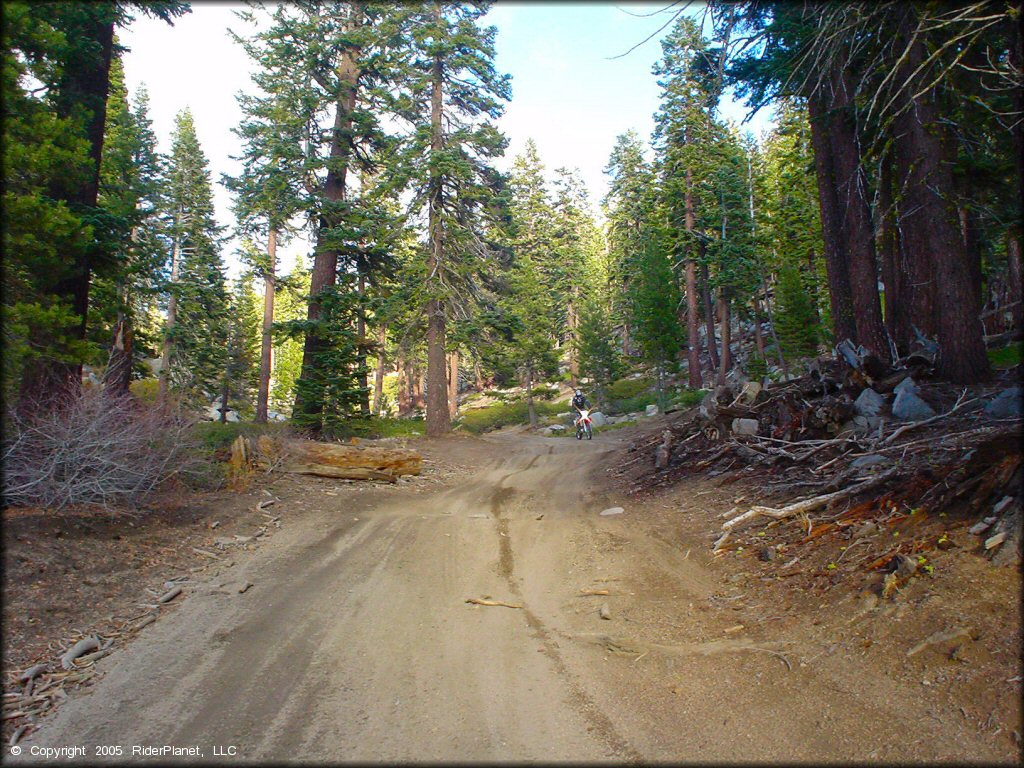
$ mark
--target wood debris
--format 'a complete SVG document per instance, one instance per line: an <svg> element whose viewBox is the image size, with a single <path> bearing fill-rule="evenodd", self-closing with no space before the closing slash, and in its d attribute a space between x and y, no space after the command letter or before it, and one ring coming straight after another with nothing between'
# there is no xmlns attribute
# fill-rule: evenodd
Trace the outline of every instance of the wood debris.
<svg viewBox="0 0 1024 768"><path fill-rule="evenodd" d="M523 609L522 605L510 603L504 601L479 598L467 598L464 602L484 606L495 606L506 607L516 609Z"/></svg>

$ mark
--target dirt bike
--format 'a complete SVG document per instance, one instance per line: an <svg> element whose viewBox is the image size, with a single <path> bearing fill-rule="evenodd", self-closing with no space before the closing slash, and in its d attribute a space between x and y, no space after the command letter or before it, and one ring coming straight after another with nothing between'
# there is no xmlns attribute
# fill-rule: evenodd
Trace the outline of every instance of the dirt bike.
<svg viewBox="0 0 1024 768"><path fill-rule="evenodd" d="M581 410L579 417L576 424L576 437L579 441L585 435L588 440L592 439L593 433L592 421L589 410Z"/></svg>

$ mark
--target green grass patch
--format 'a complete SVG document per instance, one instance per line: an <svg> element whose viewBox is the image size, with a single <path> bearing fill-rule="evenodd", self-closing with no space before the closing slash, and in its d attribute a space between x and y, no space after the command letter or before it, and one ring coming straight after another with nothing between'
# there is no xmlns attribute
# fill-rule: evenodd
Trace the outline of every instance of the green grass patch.
<svg viewBox="0 0 1024 768"><path fill-rule="evenodd" d="M390 418L369 417L367 418L353 418L340 421L331 431L331 437L343 439L353 437L368 439L395 438L414 438L421 437L425 432L425 421L421 418L406 418L402 419Z"/></svg>
<svg viewBox="0 0 1024 768"><path fill-rule="evenodd" d="M460 414L457 420L457 424L466 431L474 434L480 434L507 426L529 423L528 406L524 399L513 402L496 403L490 406L468 410ZM541 401L535 401L535 411L539 420L547 416L553 416L565 410L564 405Z"/></svg>
<svg viewBox="0 0 1024 768"><path fill-rule="evenodd" d="M240 434L252 438L265 434L275 437L284 437L290 433L289 425L285 423L275 423L259 424L251 422L230 422L224 423L203 421L195 424L193 430L202 447L212 452L227 451Z"/></svg>
<svg viewBox="0 0 1024 768"><path fill-rule="evenodd" d="M1021 363L1024 356L1024 341L1019 341L1002 348L989 350L987 352L989 360L993 368L1000 369L1006 369L1011 368Z"/></svg>
<svg viewBox="0 0 1024 768"><path fill-rule="evenodd" d="M689 408L700 404L706 394L710 390L704 389L693 389L685 388L681 392L672 399L681 406Z"/></svg>
<svg viewBox="0 0 1024 768"><path fill-rule="evenodd" d="M611 384L607 390L607 395L610 400L624 400L638 396L652 388L655 383L653 379L644 377L636 379L621 379Z"/></svg>

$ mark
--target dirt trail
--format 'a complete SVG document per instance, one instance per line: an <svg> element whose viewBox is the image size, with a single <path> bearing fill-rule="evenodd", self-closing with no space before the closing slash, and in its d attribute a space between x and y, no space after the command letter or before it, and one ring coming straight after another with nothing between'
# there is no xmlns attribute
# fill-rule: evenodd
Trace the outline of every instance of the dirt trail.
<svg viewBox="0 0 1024 768"><path fill-rule="evenodd" d="M719 594L722 580L708 567L706 542L667 542L638 526L635 515L599 516L617 500L599 489L593 474L602 454L626 437L610 433L589 443L503 433L462 447L476 468L444 491L422 494L410 488L385 494L318 495L278 533L229 571L198 585L179 608L109 660L105 676L87 693L74 697L23 744L25 761L30 748L84 745L93 760L96 745L147 746L198 746L207 761L604 761L871 760L1006 759L1006 747L951 727L905 686L869 669L843 672L798 662L805 647L776 623L737 633L735 624L758 624ZM466 598L490 598L523 607L467 605ZM584 589L609 591L608 596L580 594Z"/></svg>

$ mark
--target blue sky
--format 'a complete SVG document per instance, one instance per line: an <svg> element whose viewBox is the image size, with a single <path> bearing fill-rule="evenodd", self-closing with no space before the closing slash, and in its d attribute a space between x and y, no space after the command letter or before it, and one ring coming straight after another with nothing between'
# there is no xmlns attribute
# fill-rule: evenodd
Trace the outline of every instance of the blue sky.
<svg viewBox="0 0 1024 768"><path fill-rule="evenodd" d="M650 69L661 53L659 34L626 56L612 59L648 37L670 18L665 12L642 18L630 14L650 14L666 8L669 3L521 2L499 0L484 21L497 27L497 69L512 75L513 96L499 125L511 141L500 167L505 168L531 137L549 171L561 166L579 169L596 205L605 192L606 181L602 171L617 135L633 128L645 141L649 138L658 101L658 88ZM214 180L237 169L230 156L239 152L231 129L242 117L235 101L236 92L249 89L249 61L227 35L228 26L243 32L232 12L237 4L196 2L191 13L175 22L174 27L142 16L120 33L121 42L132 50L125 57L126 76L132 93L144 82L150 94L151 116L163 151L168 151L174 115L188 105L193 110L200 142L209 159ZM220 224L231 225L228 193L218 185L214 195ZM297 252L308 252L308 245L298 240L284 253L282 268L288 269ZM738 122L745 114L745 108L726 104L722 114ZM747 126L758 136L768 123L764 114ZM701 13L696 3L689 13Z"/></svg>

